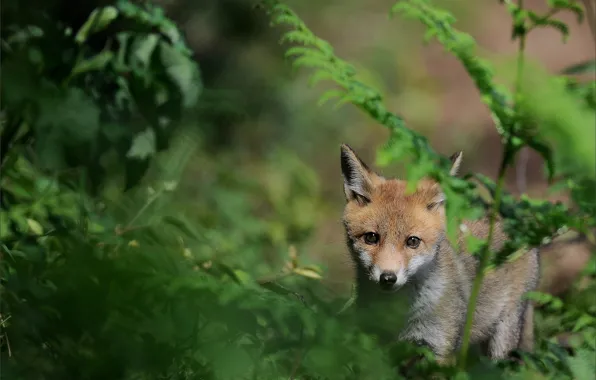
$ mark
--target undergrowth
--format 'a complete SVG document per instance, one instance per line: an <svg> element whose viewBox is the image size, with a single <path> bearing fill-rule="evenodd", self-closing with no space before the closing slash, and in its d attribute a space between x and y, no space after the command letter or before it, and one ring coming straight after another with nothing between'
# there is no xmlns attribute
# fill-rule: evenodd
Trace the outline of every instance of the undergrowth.
<svg viewBox="0 0 596 380"><path fill-rule="evenodd" d="M304 257L303 247L317 223L319 185L313 171L283 149L269 159L267 182L247 170L241 173L233 158L208 154L199 129L187 127L189 120L200 120L214 101L203 87L199 69L177 27L158 7L123 0L86 11L84 20L64 18L58 3L40 2L35 6L14 2L3 4L2 47L1 213L2 267L1 340L3 377L18 379L282 379L424 379L430 376L466 378L524 378L591 379L596 371L596 343L595 260L586 269L581 284L565 299L535 292L527 296L539 305L536 351L516 361L491 362L469 351L469 320L457 366L439 368L428 350L401 342L386 345L360 327L352 300L333 300L319 282L325 272ZM592 240L596 221L594 135L596 95L594 81L581 82L570 75L595 68L593 63L577 66L564 73L551 75L526 58L526 35L537 27L554 27L567 36L567 26L556 18L559 12L572 11L581 19L583 9L572 0L549 1L549 11L543 16L523 7L523 2L502 1L514 20L512 35L520 44L515 65L497 70L511 83L497 84L495 65L478 55L473 37L456 29L454 16L427 0L401 0L388 12L425 24L427 40L434 39L459 60L474 81L502 139L503 153L496 181L474 174L459 179L446 175L448 160L435 152L425 138L407 127L401 117L386 107L380 92L360 79L354 67L337 56L329 43L317 37L288 6L271 0L260 3L275 27L284 27L282 42L290 44L285 54L295 67L313 69L311 84L326 81L334 85L321 96L321 104L334 99L355 106L391 132L387 144L378 151L378 165L408 162L407 179L413 182L427 175L439 180L447 195L448 233L452 240L461 219L502 215L510 240L501 252L489 252L487 242L469 238L469 249L479 255L483 268L498 265L518 251L543 244L571 228ZM504 188L504 175L522 149L533 149L543 157L552 188L569 193L569 205L510 195ZM202 163L191 184L179 180L191 159ZM573 335L565 347L558 338L562 332ZM476 307L472 296L468 314Z"/></svg>

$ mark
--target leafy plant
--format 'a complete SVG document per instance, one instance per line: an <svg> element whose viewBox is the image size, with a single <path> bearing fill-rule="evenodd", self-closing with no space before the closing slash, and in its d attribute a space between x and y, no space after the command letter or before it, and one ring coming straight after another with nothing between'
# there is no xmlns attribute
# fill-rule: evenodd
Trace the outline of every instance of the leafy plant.
<svg viewBox="0 0 596 380"><path fill-rule="evenodd" d="M2 134L2 163L9 150L18 149L24 150L45 169L53 171L84 167L90 184L95 191L105 175L124 164L127 189L138 183L147 168L150 157L166 148L184 109L193 106L201 89L199 72L175 25L165 17L162 10L154 6L139 6L124 0L115 5L96 8L78 30L50 19L41 19L44 9L29 11L29 19L19 21L27 25L8 23L3 52L2 72L4 77L2 84L3 106L5 110Z"/></svg>
<svg viewBox="0 0 596 380"><path fill-rule="evenodd" d="M458 367L440 368L427 349L400 342L385 342L368 329L379 329L377 320L364 324L348 302L331 298L319 281L325 272L304 257L304 243L319 223L319 183L312 170L290 152L277 148L262 167L238 170L239 154L209 150L201 128L206 114L220 105L212 92L203 92L200 70L177 27L158 6L122 0L111 3L77 5L79 18L62 13L63 2L36 2L35 6L9 1L2 26L2 161L0 235L2 241L0 339L3 377L35 379L164 379L378 379L448 377L586 378L594 369L595 306L588 295L595 288L593 264L566 300L536 293L527 295L542 308L538 316L538 350L521 362L490 363L463 350ZM497 183L477 174L455 179L444 174L449 161L432 150L427 139L407 128L401 117L387 109L379 92L360 78L351 64L337 57L331 45L316 36L289 7L273 1L262 2L274 24L290 27L281 40L293 44L286 53L296 67L315 68L311 83L327 80L336 86L320 98L355 105L390 131L389 141L378 153L378 163L410 162L407 179L414 182L426 175L436 178L447 191L450 238L454 237L460 219L477 217L486 212L503 218L511 239L502 252L489 252L486 242L475 242L484 267L498 264L523 248L539 244L570 228L590 236L596 220L588 124L594 120L594 86L569 77L578 67L560 76L523 68L531 64L524 58L525 34L537 27L567 28L553 16L566 9L582 14L574 2L555 1L546 15L537 15L512 2L504 2L514 18L513 36L521 41L512 89L496 84L493 66L475 53L473 37L455 30L453 16L425 0L402 0L391 11L422 22L428 29L427 37L435 38L460 60L475 82L503 139L504 155ZM537 150L545 159L550 180L570 194L571 206L522 197L518 200L504 190L503 173L524 146ZM562 344L560 333L570 331L572 344ZM539 94L526 90L539 84ZM196 161L196 172L186 164ZM184 172L192 181L179 180Z"/></svg>

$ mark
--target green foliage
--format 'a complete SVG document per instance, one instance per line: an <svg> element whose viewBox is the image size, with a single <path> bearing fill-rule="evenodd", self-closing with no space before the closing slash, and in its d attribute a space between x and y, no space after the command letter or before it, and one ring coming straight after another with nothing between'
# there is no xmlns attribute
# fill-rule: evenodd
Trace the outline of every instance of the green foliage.
<svg viewBox="0 0 596 380"><path fill-rule="evenodd" d="M55 171L83 167L94 190L107 174L124 165L126 176L126 188L130 188L140 180L148 166L149 157L166 148L184 109L194 105L201 88L198 69L174 24L165 18L161 9L152 6L142 7L124 0L112 6L95 9L75 34L71 27L52 20L37 24L9 24L8 28L14 31L7 36L3 49L2 73L4 78L2 85L3 106L6 110L2 134L4 148L21 149L33 145L33 158L45 169ZM31 10L30 19L23 22L36 22L36 10ZM105 31L112 26L111 33Z"/></svg>
<svg viewBox="0 0 596 380"><path fill-rule="evenodd" d="M291 152L276 149L262 167L240 166L241 152L208 153L203 132L181 127L187 120L199 120L219 105L203 92L199 68L175 24L157 6L121 0L86 9L82 20L65 19L51 2L40 2L38 8L11 1L2 28L2 161L0 235L2 241L0 339L3 377L34 379L281 379L374 379L477 378L481 377L583 379L595 371L596 306L588 295L595 290L593 262L582 279L588 281L565 299L534 293L527 296L540 305L538 351L519 362L490 363L477 357L466 366L439 368L427 349L383 340L370 331L384 328L378 319L352 312L351 304L332 299L319 282L325 272L303 257L305 243L320 220L320 186L314 172ZM589 234L595 226L594 181L585 126L594 120L594 86L565 77L557 78L526 70L514 92L496 84L490 63L476 55L473 37L455 30L453 16L423 0L407 0L394 5L392 11L423 22L429 33L464 64L492 113L505 147L501 175L526 145L543 155L551 178L561 177L562 188L571 192L572 207L522 197L518 200L503 190L502 174L496 184L481 175L455 179L445 174L449 161L432 150L426 138L408 129L400 117L387 109L379 92L359 78L353 66L337 57L331 45L317 37L288 7L272 1L263 2L274 24L289 26L282 40L294 44L286 53L296 67L315 68L311 83L327 80L337 86L320 97L322 102L332 99L355 105L390 131L389 142L379 151L378 163L409 162L408 180L431 176L441 182L448 196L449 234L453 238L461 218L476 218L488 209L501 215L511 238L503 252L489 252L485 241L472 241L486 266L497 265L521 249L539 244L570 228ZM579 10L572 2L555 1L544 18L507 1L514 18L514 38L522 38L539 25L561 28L551 17L560 10ZM574 334L573 342L567 350L555 339L562 331ZM538 83L542 86L539 95L527 90ZM487 189L491 199L482 198L480 189ZM189 173L191 160L200 169ZM590 66L567 71L570 76ZM183 172L193 181L180 182Z"/></svg>
<svg viewBox="0 0 596 380"><path fill-rule="evenodd" d="M532 30L543 27L556 29L562 34L563 42L567 41L569 34L568 26L563 22L552 17L561 11L569 11L575 14L578 22L582 22L583 18L583 10L581 6L574 1L562 0L548 0L549 10L545 15L540 15L533 11L528 9L524 9L523 2L516 3L510 0L501 0L506 6L506 8L512 17L514 23L512 35L512 39L523 38Z"/></svg>

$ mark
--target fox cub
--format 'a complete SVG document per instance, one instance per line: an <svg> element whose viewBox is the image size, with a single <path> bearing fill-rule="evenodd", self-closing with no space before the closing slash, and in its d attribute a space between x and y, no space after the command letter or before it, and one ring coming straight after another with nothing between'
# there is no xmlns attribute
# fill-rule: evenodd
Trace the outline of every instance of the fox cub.
<svg viewBox="0 0 596 380"><path fill-rule="evenodd" d="M356 270L356 284L359 304L367 304L370 298L378 298L386 306L399 295L406 297L409 305L405 326L399 329L398 339L410 341L428 346L442 363L450 361L461 343L467 310L467 305L478 264L475 257L464 252L460 254L452 247L446 237L445 211L444 207L445 197L437 183L429 179L419 181L416 192L407 194L405 181L385 178L371 171L348 145L341 146L341 163L346 201L343 219L348 245ZM497 269L486 274L477 301L471 334L471 343L483 347L487 355L494 360L506 358L514 349L533 350L533 306L521 297L524 293L536 289L539 278L539 259L537 249L533 249L514 261L506 263ZM460 228L480 238L486 238L488 234L488 220L465 222ZM507 238L498 222L493 233L492 250L498 250ZM460 151L452 156L451 175L456 175L463 157ZM460 246L465 247L460 233Z"/></svg>

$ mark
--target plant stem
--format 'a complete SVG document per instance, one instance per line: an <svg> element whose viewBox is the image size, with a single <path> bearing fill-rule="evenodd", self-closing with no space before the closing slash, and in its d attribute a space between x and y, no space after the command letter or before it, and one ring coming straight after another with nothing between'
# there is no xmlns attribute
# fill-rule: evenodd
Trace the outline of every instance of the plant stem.
<svg viewBox="0 0 596 380"><path fill-rule="evenodd" d="M154 202L160 197L163 192L163 188L159 188L155 193L151 195L145 203L139 210L135 215L127 224L125 227L126 230L130 229L136 221Z"/></svg>
<svg viewBox="0 0 596 380"><path fill-rule="evenodd" d="M4 164L6 158L7 158L11 144L17 142L12 140L18 140L18 133L23 121L21 117L17 117L15 121L7 116L4 116L9 120L5 121L5 125L0 134L0 167Z"/></svg>
<svg viewBox="0 0 596 380"><path fill-rule="evenodd" d="M525 63L525 58L524 54L526 45L526 39L527 31L525 28L524 31L519 37L519 42L517 60L516 87L515 92L515 107L517 107L521 94L524 65ZM523 0L519 0L518 3L520 9L523 9Z"/></svg>
<svg viewBox="0 0 596 380"><path fill-rule="evenodd" d="M280 280L289 276L289 275L294 274L290 271L286 272L281 272L281 273L265 277L256 280L256 282L260 285L262 285L271 283L276 282Z"/></svg>
<svg viewBox="0 0 596 380"><path fill-rule="evenodd" d="M519 42L517 60L516 85L515 92L514 106L517 112L517 110L521 95L524 65L525 64L524 55L526 44L526 37L528 30L524 29L524 32L519 37ZM521 150L522 158L517 164L516 171L518 190L521 193L525 193L527 186L527 174L528 156L529 152L527 147L523 147ZM523 9L523 0L519 0L518 3L519 9Z"/></svg>
<svg viewBox="0 0 596 380"><path fill-rule="evenodd" d="M513 157L512 150L513 148L511 139L516 130L511 130L507 137L503 156L498 173L497 183L494 200L489 217L489 229L487 241L482 251L477 275L474 281L469 301L459 361L459 367L461 371L465 369L476 305L486 270L492 256L491 244L494 233L495 224L500 208L506 170ZM515 87L514 109L517 113L522 92L524 63L524 53L526 45L526 40L527 30L524 28L519 38L518 54L517 59L516 88ZM520 10L523 9L523 0L518 0L518 6Z"/></svg>
<svg viewBox="0 0 596 380"><path fill-rule="evenodd" d="M494 201L489 217L489 229L487 241L482 251L477 275L474 281L468 305L468 309L465 323L459 362L460 369L465 370L467 355L469 348L470 340L475 308L478 296L481 288L485 273L486 268L490 262L492 252L490 248L492 240L496 218L499 212L504 181L505 173L507 167L509 154L505 152L500 166ZM510 149L508 141L507 143L506 150Z"/></svg>

